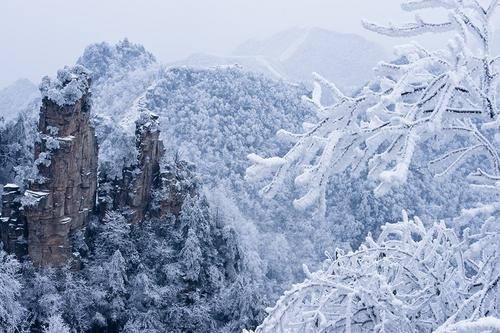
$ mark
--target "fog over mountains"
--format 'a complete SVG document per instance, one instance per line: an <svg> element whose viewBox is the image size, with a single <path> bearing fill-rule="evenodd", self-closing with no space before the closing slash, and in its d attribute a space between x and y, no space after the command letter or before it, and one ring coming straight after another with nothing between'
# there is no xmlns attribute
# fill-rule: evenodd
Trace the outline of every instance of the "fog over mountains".
<svg viewBox="0 0 500 333"><path fill-rule="evenodd" d="M10 85L0 90L0 118L4 118L5 122L11 120L18 114L27 107L29 103L39 95L38 87L34 83L27 79L20 79Z"/></svg>
<svg viewBox="0 0 500 333"><path fill-rule="evenodd" d="M186 66L200 68L229 65L239 65L245 70L264 74L272 79L283 80L292 83L305 83L308 87L312 81L312 73L316 71L349 93L354 92L363 82L367 82L372 76L372 69L381 59L387 59L390 53L381 46L355 34L347 34L334 32L319 28L294 28L279 33L262 40L250 40L243 43L239 46L229 55L214 55L203 53L197 53L164 66ZM20 79L0 91L0 115L7 120L27 106L27 102L36 97L38 93L36 84L27 79ZM116 60L114 64L102 63L92 63L92 58L86 61L93 64L94 80L99 80L104 71L111 65L121 67L124 71L135 64L126 64L121 60ZM144 53L144 57L141 61L150 61L155 59L150 53ZM363 53L363 57L358 56Z"/></svg>
<svg viewBox="0 0 500 333"><path fill-rule="evenodd" d="M248 70L260 72L276 79L282 79L292 82L311 82L311 73L317 72L350 92L356 89L360 82L367 82L372 77L372 68L381 60L387 58L388 53L384 48L357 35L338 33L319 28L295 28L278 33L262 40L250 40L240 45L228 56L219 56L200 53L174 63L174 65L185 65L199 67L219 65L239 64Z"/></svg>

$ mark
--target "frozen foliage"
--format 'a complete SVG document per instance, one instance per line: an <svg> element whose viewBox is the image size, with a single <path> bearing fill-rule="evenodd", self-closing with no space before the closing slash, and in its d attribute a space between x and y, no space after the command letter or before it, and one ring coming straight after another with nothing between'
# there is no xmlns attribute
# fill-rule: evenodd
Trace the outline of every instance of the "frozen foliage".
<svg viewBox="0 0 500 333"><path fill-rule="evenodd" d="M418 218L413 223L405 215L402 223L385 225L376 243L370 235L357 251L346 254L338 252L327 260L324 268L314 273L304 270L308 278L285 293L256 332L371 332L430 331L447 332L498 328L498 307L500 258L498 254L499 234L498 205L500 165L497 134L499 121L496 99L499 73L498 60L490 55L490 20L499 3L494 0L485 8L474 1L442 1L424 0L406 2L402 7L408 11L438 7L448 9L450 21L439 24L430 24L417 17L416 22L399 27L384 27L365 22L366 27L377 32L393 36L411 36L425 32L457 31L457 35L444 50L431 53L414 44L398 48L396 62L379 64L377 80L365 88L360 95L352 98L345 95L336 87L318 74L312 98L306 98L317 111L319 122L306 126L304 135L283 131L279 133L294 143L294 147L282 157L262 158L256 155L249 156L254 165L247 170L247 178L257 178L273 174L273 181L261 191L265 195L274 196L293 169L300 169L294 184L306 188L306 194L294 202L298 208L304 208L319 201L320 211L325 212L328 179L333 174L348 171L355 175L367 167L368 178L378 182L376 193L385 194L393 187L407 182L410 166L422 144L435 140L435 148L424 150L429 154L442 154L428 163L440 177L455 170L472 155L480 156L472 165L483 166L471 175L492 202L465 211L461 219L464 224L477 215L486 216L481 224L465 229L461 237L441 223L426 229ZM337 99L334 105L324 107L320 90L326 86Z"/></svg>
<svg viewBox="0 0 500 333"><path fill-rule="evenodd" d="M83 95L90 87L91 72L84 67L79 65L72 67L66 66L64 69L58 70L56 78L43 77L40 87L42 98L47 98L60 106L72 104L82 97Z"/></svg>
<svg viewBox="0 0 500 333"><path fill-rule="evenodd" d="M268 151L281 152L281 144L273 138L275 129L287 126L297 128L299 120L307 117L309 113L300 100L299 96L306 91L302 88L290 86L284 83L271 81L260 75L248 73L236 67L201 70L182 68L168 70L146 91L143 101L145 107L159 115L166 146L171 151L179 151L182 156L196 163L203 175L210 173L213 182L216 175L220 178L229 171L241 173L244 169L246 151L259 147Z"/></svg>
<svg viewBox="0 0 500 333"><path fill-rule="evenodd" d="M9 256L0 248L0 331L8 333L20 332L21 329L24 328L27 321L27 311L20 301L21 287L20 264L16 259L11 256Z"/></svg>
<svg viewBox="0 0 500 333"><path fill-rule="evenodd" d="M486 333L500 331L500 319L493 317L483 317L477 320L465 320L449 325L444 325L435 332L465 333L470 332L481 332Z"/></svg>
<svg viewBox="0 0 500 333"><path fill-rule="evenodd" d="M499 304L500 255L497 250L500 239L498 227L499 220L492 218L485 222L479 234L470 234L468 229L464 231L465 237L459 239L453 230L440 223L426 228L418 218L410 221L404 212L402 222L385 225L376 242L370 235L357 251L345 253L339 250L325 262L323 269L311 274L305 266L307 279L286 292L274 307L268 310L269 316L254 332L344 332L470 332L488 328L498 328Z"/></svg>
<svg viewBox="0 0 500 333"><path fill-rule="evenodd" d="M0 331L10 333L27 331L56 333L71 332L148 332L152 333L175 332L237 332L246 327L254 327L263 319L262 306L257 286L246 273L245 255L239 247L234 229L225 225L218 217L210 212L208 204L202 196L183 192L185 199L179 216L169 215L161 218L143 220L141 224L130 225L122 215L115 211L109 211L101 221L94 220L87 228L85 239L81 233L75 235L74 249L81 258L81 269L59 268L36 269L28 262L21 265L14 259L0 251ZM194 180L184 178L185 183Z"/></svg>
<svg viewBox="0 0 500 333"><path fill-rule="evenodd" d="M33 148L37 133L35 115L32 109L39 105L38 100L34 100L32 105L23 111L12 121L5 123L0 122L0 183L15 182L19 184L23 184L29 179L33 179L35 174L35 168L33 168Z"/></svg>
<svg viewBox="0 0 500 333"><path fill-rule="evenodd" d="M36 127L38 114L41 103L40 95L36 85L27 80L19 80L10 86L0 91L0 184L4 184L10 182L15 182L21 185L34 176L33 159L33 148L37 133Z"/></svg>
<svg viewBox="0 0 500 333"><path fill-rule="evenodd" d="M499 124L496 96L499 77L499 61L490 54L490 19L498 4L494 0L487 9L468 1L418 1L405 3L404 8L411 11L424 7L443 7L450 11L450 22L436 25L427 23L418 18L416 22L402 27L383 27L365 22L366 27L376 32L397 36L413 35L428 31L441 32L444 26L457 32L446 49L431 53L415 44L402 46L396 49L397 60L390 63L381 62L376 70L378 78L363 89L360 95L353 97L345 96L336 86L317 74L315 88L311 98L305 98L316 110L318 120L312 124L306 124L304 133L297 134L282 130L277 134L295 144L283 157L262 158L253 154L248 157L255 164L247 170L247 178L258 179L272 175L274 180L261 190L266 197L274 197L288 176L299 173L294 182L300 188L305 188L305 194L294 202L296 207L303 209L319 202L320 211L324 213L326 206L325 194L330 176L348 171L356 177L367 169L369 179L379 184L374 193L381 195L406 182L411 164L415 158L419 145L435 141L438 148L430 152L439 154L428 163L438 176L444 176L456 169L471 156L484 156L487 162L482 163L484 170L478 170L475 176L494 182L500 174L500 161L497 143ZM322 102L322 90L325 86L335 97L335 104L325 106Z"/></svg>
<svg viewBox="0 0 500 333"><path fill-rule="evenodd" d="M407 182L412 164L426 155L431 156L429 165L438 177L448 176L462 166L479 168L469 176L482 194L482 205L465 210L452 230L441 223L427 228L417 219L411 223L405 215L403 223L385 225L376 243L370 235L357 251L346 254L338 251L325 262L325 267L314 274L305 269L308 278L285 293L256 332L371 332L430 331L445 332L498 329L499 277L500 259L498 255L499 231L498 227L500 163L498 147L499 116L496 96L500 71L498 59L490 54L491 18L500 2L493 0L484 8L476 1L444 1L423 0L404 2L403 9L412 11L424 8L443 8L448 10L450 21L439 24L428 23L417 17L416 22L397 27L365 23L366 28L392 36L412 36L427 32L456 31L456 35L445 50L430 52L414 44L400 47L396 51L397 61L378 64L376 80L355 97L346 96L334 85L319 75L315 75L316 83L312 98L305 98L317 111L318 123L304 125L305 132L300 135L280 130L280 135L294 143L293 148L282 157L263 158L255 154L248 156L254 165L246 171L249 179L273 176L273 181L262 190L263 194L271 197L279 193L290 174L299 173L295 180L297 186L305 189L306 194L294 202L297 208L306 208L318 202L321 212L326 211L328 178L348 170L353 175L367 174L368 178L379 184L374 191L380 196ZM333 105L324 106L321 91L326 86L337 100Z"/></svg>
<svg viewBox="0 0 500 333"><path fill-rule="evenodd" d="M141 69L145 69L157 61L151 53L146 51L142 45L130 43L127 38L112 46L105 42L90 45L85 50L82 56L78 59L77 63L86 67L92 72L93 80L98 82L105 77L111 75L115 75L119 73L125 74L127 72Z"/></svg>
<svg viewBox="0 0 500 333"><path fill-rule="evenodd" d="M43 331L43 333L70 333L70 329L68 327L64 322L61 316L62 315L57 314L52 316L51 316L46 327Z"/></svg>

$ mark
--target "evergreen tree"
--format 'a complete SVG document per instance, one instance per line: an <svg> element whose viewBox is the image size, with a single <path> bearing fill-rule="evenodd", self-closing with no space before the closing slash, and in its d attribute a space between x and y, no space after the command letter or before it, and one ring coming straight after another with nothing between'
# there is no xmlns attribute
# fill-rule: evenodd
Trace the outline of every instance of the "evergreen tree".
<svg viewBox="0 0 500 333"><path fill-rule="evenodd" d="M55 314L49 318L48 324L47 325L45 329L44 327L43 333L71 333L70 329L67 325L62 318L60 314Z"/></svg>
<svg viewBox="0 0 500 333"><path fill-rule="evenodd" d="M2 250L0 248L0 331L11 333L22 331L27 319L27 310L20 301L21 292L22 284L21 286L20 266L19 262L12 256L8 255Z"/></svg>

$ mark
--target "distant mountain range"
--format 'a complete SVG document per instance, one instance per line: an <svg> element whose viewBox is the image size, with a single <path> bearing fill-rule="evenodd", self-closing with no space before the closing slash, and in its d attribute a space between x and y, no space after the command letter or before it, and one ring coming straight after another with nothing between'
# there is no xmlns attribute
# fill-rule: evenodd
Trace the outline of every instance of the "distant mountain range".
<svg viewBox="0 0 500 333"><path fill-rule="evenodd" d="M238 46L230 56L219 56L201 53L192 55L169 65L175 66L184 65L196 67L206 67L218 65L228 65L239 64L245 69L266 74L272 78L295 82L311 83L311 72L317 72L333 82L348 92L351 92L362 85L372 77L372 68L380 61L387 58L388 54L383 47L354 34L344 34L317 28L295 28L274 35L262 40L250 40Z"/></svg>

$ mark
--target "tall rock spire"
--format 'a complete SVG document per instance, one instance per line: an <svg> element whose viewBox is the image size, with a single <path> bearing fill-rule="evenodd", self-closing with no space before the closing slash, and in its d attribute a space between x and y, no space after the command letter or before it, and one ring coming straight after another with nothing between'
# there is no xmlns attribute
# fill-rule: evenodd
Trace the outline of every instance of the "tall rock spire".
<svg viewBox="0 0 500 333"><path fill-rule="evenodd" d="M72 234L86 225L89 214L94 209L97 183L97 155L98 151L95 133L90 121L90 74L83 66L76 66L59 71L56 79L44 78L40 87L43 99L38 127L40 139L35 146L35 159L39 174L38 179L31 184L26 194L34 203L26 208L26 213L28 232L28 254L36 266L56 266L63 265L72 257L71 238Z"/></svg>
<svg viewBox="0 0 500 333"><path fill-rule="evenodd" d="M151 207L153 189L161 186L160 161L164 154L164 147L160 135L158 120L158 116L150 112L139 102L139 114L138 118L135 122L135 143L137 154L136 161L129 167L123 168L121 177L112 180L106 179L102 179L102 185L108 183L108 185L101 186L100 200L99 207L100 205L101 214L110 209L119 210L126 216L128 221L133 224L139 223L144 219Z"/></svg>

